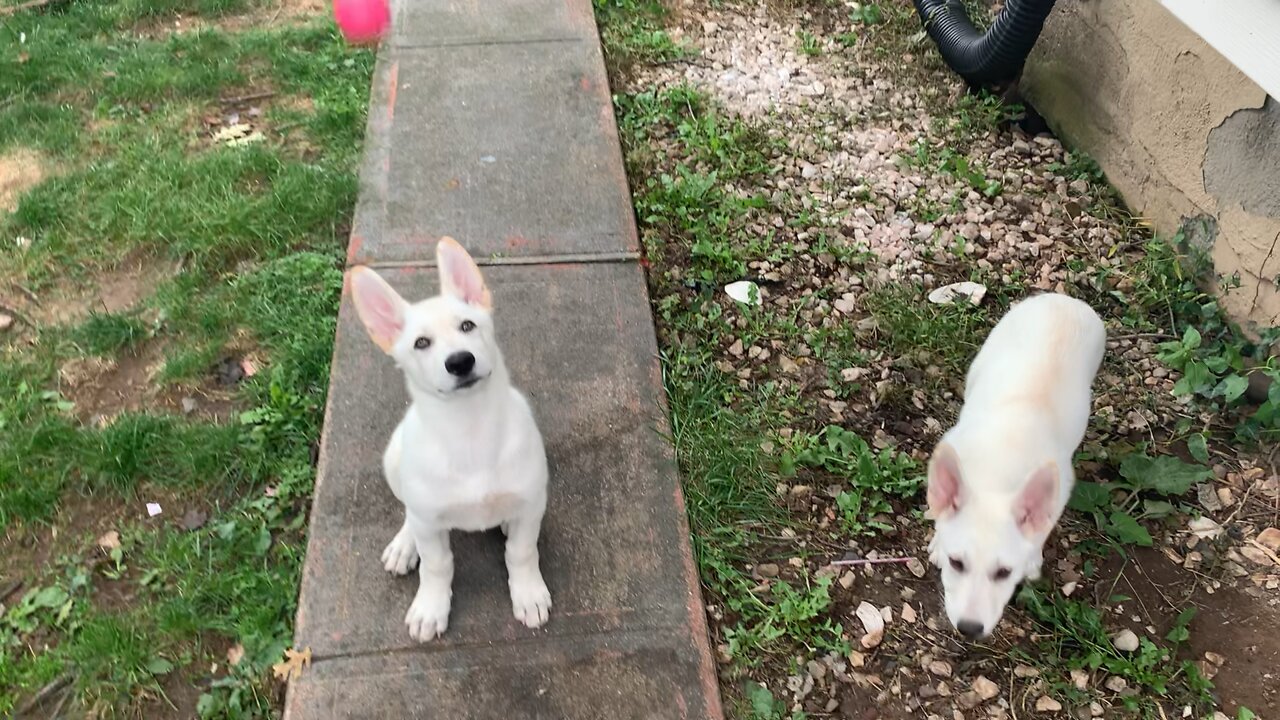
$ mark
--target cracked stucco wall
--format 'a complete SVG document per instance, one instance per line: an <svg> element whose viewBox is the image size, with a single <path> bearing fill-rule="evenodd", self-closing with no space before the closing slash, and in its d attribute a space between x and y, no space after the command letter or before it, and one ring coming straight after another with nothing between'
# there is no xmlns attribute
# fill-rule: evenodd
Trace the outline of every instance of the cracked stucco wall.
<svg viewBox="0 0 1280 720"><path fill-rule="evenodd" d="M1222 304L1235 318L1265 327L1280 324L1280 105L1154 0L1059 0L1028 63L1020 85L1023 93L1069 146L1084 150L1094 157L1133 210L1147 219L1167 238L1185 227L1196 243L1208 248L1218 275L1229 281L1221 294Z"/></svg>

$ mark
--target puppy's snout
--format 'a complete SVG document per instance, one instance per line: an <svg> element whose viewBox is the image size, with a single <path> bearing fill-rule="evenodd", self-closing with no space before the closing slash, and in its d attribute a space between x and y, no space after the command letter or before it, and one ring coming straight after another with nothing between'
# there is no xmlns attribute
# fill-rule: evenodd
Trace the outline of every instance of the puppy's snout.
<svg viewBox="0 0 1280 720"><path fill-rule="evenodd" d="M476 360L475 356L471 352L465 351L459 351L448 356L445 361L445 368L449 374L460 377L465 377L471 373L475 366Z"/></svg>
<svg viewBox="0 0 1280 720"><path fill-rule="evenodd" d="M957 629L967 640L976 640L983 636L983 624L969 620L962 620L956 624Z"/></svg>

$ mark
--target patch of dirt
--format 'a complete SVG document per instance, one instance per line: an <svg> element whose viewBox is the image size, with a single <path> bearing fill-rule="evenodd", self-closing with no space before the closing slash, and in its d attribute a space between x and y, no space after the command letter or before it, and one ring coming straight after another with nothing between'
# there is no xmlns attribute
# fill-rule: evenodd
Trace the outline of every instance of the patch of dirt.
<svg viewBox="0 0 1280 720"><path fill-rule="evenodd" d="M188 510L206 508L207 502L198 494L142 483L132 498L125 498L113 493L90 494L68 491L64 493L56 513L50 521L31 524L13 523L0 538L0 587L11 580L22 580L27 586L53 570L53 563L61 557L83 557L93 568L107 561L107 553L97 546L97 539L112 530L120 530L126 523L140 523L144 525L178 524ZM127 595L112 581L95 574L95 594L100 586L107 586L106 600L115 605L123 605ZM162 514L148 518L146 505L149 501L161 504ZM20 598L28 586L10 599Z"/></svg>
<svg viewBox="0 0 1280 720"><path fill-rule="evenodd" d="M227 422L237 410L233 391L235 382L226 382L223 375L214 368L201 384L193 386L158 386L154 379L164 366L163 345L150 340L112 360L99 357L78 358L65 362L59 371L59 390L63 396L75 403L74 413L85 424L98 427L108 424L118 415L125 412L158 411L190 416L215 422Z"/></svg>
<svg viewBox="0 0 1280 720"><path fill-rule="evenodd" d="M1117 591L1134 598L1127 610L1128 626L1142 637L1153 629L1161 638L1172 629L1174 618L1186 608L1195 607L1197 612L1190 625L1189 656L1215 684L1215 692L1228 715L1234 718L1239 707L1246 707L1263 718L1280 717L1280 635L1273 630L1280 627L1280 596L1248 592L1258 586L1248 582L1244 588L1207 580L1206 576L1190 574L1164 554L1153 549L1137 548L1129 562L1116 559L1104 565L1099 577L1116 579ZM1209 547L1201 547L1201 552L1210 552Z"/></svg>
<svg viewBox="0 0 1280 720"><path fill-rule="evenodd" d="M0 212L12 212L17 209L18 203L22 195L43 180L46 174L46 164L39 154L27 149L16 149L0 156Z"/></svg>

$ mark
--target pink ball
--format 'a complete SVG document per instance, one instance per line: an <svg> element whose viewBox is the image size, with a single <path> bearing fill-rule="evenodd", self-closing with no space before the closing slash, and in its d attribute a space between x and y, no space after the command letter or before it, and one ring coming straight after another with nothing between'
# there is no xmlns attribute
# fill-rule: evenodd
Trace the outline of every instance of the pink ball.
<svg viewBox="0 0 1280 720"><path fill-rule="evenodd" d="M336 22L347 41L354 44L375 44L382 38L390 23L390 11L388 0L334 0L334 11Z"/></svg>

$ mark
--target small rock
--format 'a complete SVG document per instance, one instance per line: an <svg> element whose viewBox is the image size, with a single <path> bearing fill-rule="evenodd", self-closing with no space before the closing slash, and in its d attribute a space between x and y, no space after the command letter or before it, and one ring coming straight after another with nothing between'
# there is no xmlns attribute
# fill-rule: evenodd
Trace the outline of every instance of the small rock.
<svg viewBox="0 0 1280 720"><path fill-rule="evenodd" d="M111 550L121 547L119 532L113 529L99 537L96 542L99 547L104 550Z"/></svg>
<svg viewBox="0 0 1280 720"><path fill-rule="evenodd" d="M14 322L13 317L7 314L0 313L0 332L9 330L13 326Z"/></svg>
<svg viewBox="0 0 1280 720"><path fill-rule="evenodd" d="M854 583L856 579L856 574L851 570L846 572L839 578L838 582L841 587L848 590Z"/></svg>
<svg viewBox="0 0 1280 720"><path fill-rule="evenodd" d="M860 640L861 647L869 649L878 646L883 639L884 631L884 619L879 609L870 603L863 601L854 612L863 624L866 632Z"/></svg>
<svg viewBox="0 0 1280 720"><path fill-rule="evenodd" d="M759 576L769 578L776 577L779 572L779 566L774 563L763 563L756 566L756 571Z"/></svg>
<svg viewBox="0 0 1280 720"><path fill-rule="evenodd" d="M1014 668L1014 673L1015 677L1023 679L1037 677L1040 675L1040 671L1036 668L1025 665L1019 665Z"/></svg>
<svg viewBox="0 0 1280 720"><path fill-rule="evenodd" d="M1223 655L1210 651L1204 653L1204 658L1212 664L1220 666L1226 662L1226 659Z"/></svg>
<svg viewBox="0 0 1280 720"><path fill-rule="evenodd" d="M203 526L207 519L207 514L199 510L194 509L188 511L183 517L181 521L181 526L187 530L194 530Z"/></svg>
<svg viewBox="0 0 1280 720"><path fill-rule="evenodd" d="M930 673L942 677L951 677L952 673L952 667L946 660L934 660L928 664L928 669Z"/></svg>
<svg viewBox="0 0 1280 720"><path fill-rule="evenodd" d="M1046 695L1045 695L1036 700L1035 707L1036 711L1044 713L1055 713L1061 711L1062 707L1061 703Z"/></svg>
<svg viewBox="0 0 1280 720"><path fill-rule="evenodd" d="M1280 529L1273 527L1268 527L1259 533L1256 539L1259 544L1273 552L1280 553Z"/></svg>
<svg viewBox="0 0 1280 720"><path fill-rule="evenodd" d="M1139 648L1140 642L1138 636L1131 630L1125 629L1111 637L1114 648L1122 652L1135 652Z"/></svg>
<svg viewBox="0 0 1280 720"><path fill-rule="evenodd" d="M1117 693L1123 692L1128 687L1127 682L1123 677L1117 676L1110 676L1104 684L1107 689Z"/></svg>
<svg viewBox="0 0 1280 720"><path fill-rule="evenodd" d="M1104 714L1104 709L1101 704L1095 701L1090 703L1089 709L1091 717L1100 717Z"/></svg>
<svg viewBox="0 0 1280 720"><path fill-rule="evenodd" d="M183 397L181 400L181 406L184 414L190 414L197 409L197 402L194 398L188 397Z"/></svg>
<svg viewBox="0 0 1280 720"><path fill-rule="evenodd" d="M1070 597L1078 587L1078 582L1072 581L1067 583L1062 586L1061 591L1065 597Z"/></svg>
<svg viewBox="0 0 1280 720"><path fill-rule="evenodd" d="M983 701L990 700L999 695L999 689L998 685L986 677L981 675L974 679L972 686L973 691L977 693Z"/></svg>
<svg viewBox="0 0 1280 720"><path fill-rule="evenodd" d="M1262 548L1252 545L1246 545L1239 549L1240 555L1254 564L1262 566L1268 566L1273 564L1271 557Z"/></svg>
<svg viewBox="0 0 1280 720"><path fill-rule="evenodd" d="M971 709L977 706L984 701L976 691L971 690L963 693L957 698L956 703L963 709Z"/></svg>
<svg viewBox="0 0 1280 720"><path fill-rule="evenodd" d="M905 563L908 569L916 578L923 578L926 573L926 567L919 559L912 557Z"/></svg>
<svg viewBox="0 0 1280 720"><path fill-rule="evenodd" d="M917 613L913 607L910 604L904 603L900 614L904 622L914 624L917 620Z"/></svg>
<svg viewBox="0 0 1280 720"><path fill-rule="evenodd" d="M1073 669L1070 673L1074 686L1080 690L1084 690L1088 688L1090 681L1090 676L1088 672L1080 669Z"/></svg>
<svg viewBox="0 0 1280 720"><path fill-rule="evenodd" d="M858 651L850 651L849 658L850 667L857 668L865 667L865 655Z"/></svg>

